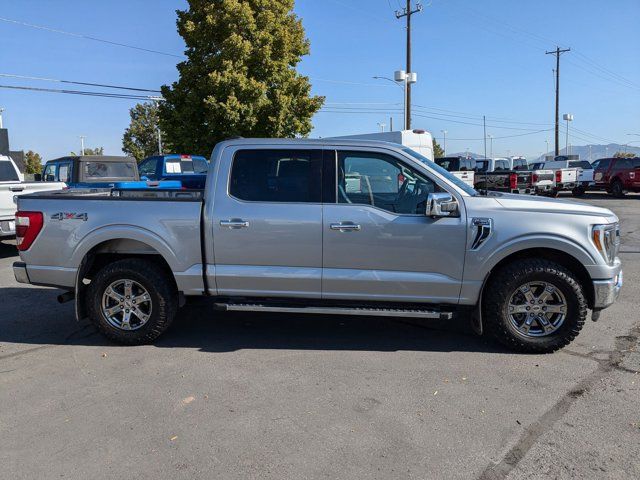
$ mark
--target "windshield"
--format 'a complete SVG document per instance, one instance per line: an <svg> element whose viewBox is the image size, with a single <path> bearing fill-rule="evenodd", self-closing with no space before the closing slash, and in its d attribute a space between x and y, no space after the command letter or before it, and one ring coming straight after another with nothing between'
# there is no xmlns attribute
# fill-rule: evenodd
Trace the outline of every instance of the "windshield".
<svg viewBox="0 0 640 480"><path fill-rule="evenodd" d="M435 163L448 171L458 171L460 168L460 163L458 158L435 158Z"/></svg>
<svg viewBox="0 0 640 480"><path fill-rule="evenodd" d="M478 192L463 181L452 174L434 162L417 152L409 148L403 148L403 151L424 164L444 177L449 181L468 194L474 196L478 194Z"/></svg>
<svg viewBox="0 0 640 480"><path fill-rule="evenodd" d="M0 161L0 182L13 181L19 181L18 175L15 169L10 161Z"/></svg>
<svg viewBox="0 0 640 480"><path fill-rule="evenodd" d="M135 165L130 162L114 162L93 161L89 162L84 162L83 168L84 180L91 180L116 179L131 180L136 180L136 172Z"/></svg>

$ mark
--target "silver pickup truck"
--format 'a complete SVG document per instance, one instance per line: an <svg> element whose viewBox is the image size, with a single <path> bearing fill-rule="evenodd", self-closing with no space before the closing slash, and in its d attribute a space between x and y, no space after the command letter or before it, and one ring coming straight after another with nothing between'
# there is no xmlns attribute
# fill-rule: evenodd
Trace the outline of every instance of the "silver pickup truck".
<svg viewBox="0 0 640 480"><path fill-rule="evenodd" d="M361 315L449 319L458 314L470 319L477 333L485 331L516 351L550 352L569 344L579 333L591 308L593 319L616 300L622 283L618 218L607 209L565 201L491 192L483 196L453 175L409 148L386 142L341 139L305 140L235 139L219 143L213 151L205 190L144 191L118 190L84 194L69 192L21 196L18 200L18 241L21 260L13 265L18 282L61 287L60 301L75 299L77 318L88 318L109 338L127 345L152 342L167 329L188 296L211 296L217 310Z"/></svg>

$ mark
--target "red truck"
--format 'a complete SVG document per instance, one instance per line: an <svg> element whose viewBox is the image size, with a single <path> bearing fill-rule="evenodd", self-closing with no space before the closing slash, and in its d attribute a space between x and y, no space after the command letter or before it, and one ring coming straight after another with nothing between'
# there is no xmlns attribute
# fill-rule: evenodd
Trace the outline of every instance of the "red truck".
<svg viewBox="0 0 640 480"><path fill-rule="evenodd" d="M633 158L607 158L599 159L593 162L594 172L595 189L605 190L610 194L616 197L622 197L627 192L640 192L640 157Z"/></svg>

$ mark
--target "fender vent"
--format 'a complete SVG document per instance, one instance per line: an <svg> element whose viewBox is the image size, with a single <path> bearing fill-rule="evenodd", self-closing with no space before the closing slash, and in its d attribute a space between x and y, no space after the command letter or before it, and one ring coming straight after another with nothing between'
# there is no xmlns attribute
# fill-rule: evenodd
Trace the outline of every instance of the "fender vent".
<svg viewBox="0 0 640 480"><path fill-rule="evenodd" d="M472 222L474 233L473 241L471 246L471 250L478 250L485 242L489 237L491 235L493 222L491 218L473 218Z"/></svg>

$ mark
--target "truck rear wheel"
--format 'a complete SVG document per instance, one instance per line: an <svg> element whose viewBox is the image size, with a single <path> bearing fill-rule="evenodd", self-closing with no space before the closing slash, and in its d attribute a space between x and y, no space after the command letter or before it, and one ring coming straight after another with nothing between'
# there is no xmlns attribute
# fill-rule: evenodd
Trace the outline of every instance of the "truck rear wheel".
<svg viewBox="0 0 640 480"><path fill-rule="evenodd" d="M573 274L562 266L554 262L542 259L526 259L515 261L499 270L490 280L484 289L483 317L487 331L501 343L516 351L534 353L550 353L567 345L578 335L584 324L587 314L587 302L581 286Z"/></svg>
<svg viewBox="0 0 640 480"><path fill-rule="evenodd" d="M622 183L619 179L615 179L611 184L610 188L610 192L612 196L619 198L623 197L625 193L624 188Z"/></svg>
<svg viewBox="0 0 640 480"><path fill-rule="evenodd" d="M174 284L157 264L151 261L137 258L118 260L106 266L95 275L88 287L86 298L89 318L104 335L115 342L130 345L134 345L151 343L167 329L176 315L178 303L177 294Z"/></svg>

